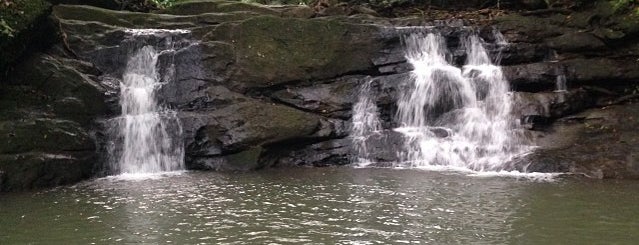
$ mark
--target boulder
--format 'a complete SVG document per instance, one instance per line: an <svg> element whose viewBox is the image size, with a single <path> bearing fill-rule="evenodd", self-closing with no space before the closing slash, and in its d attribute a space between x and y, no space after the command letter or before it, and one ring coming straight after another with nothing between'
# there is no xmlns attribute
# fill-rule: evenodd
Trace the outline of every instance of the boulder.
<svg viewBox="0 0 639 245"><path fill-rule="evenodd" d="M571 116L562 119L536 141L542 148L525 158L529 163L527 171L554 172L567 172L594 178L639 179L639 158L636 153L639 149L639 135L636 129L639 125L639 107L636 103L593 109Z"/></svg>
<svg viewBox="0 0 639 245"><path fill-rule="evenodd" d="M337 133L330 123L321 122L321 117L283 106L269 104L242 97L243 102L237 101L227 106L202 113L183 113L181 117L184 124L187 150L187 155L193 159L187 163L191 167L199 169L205 168L219 169L223 165L228 169L234 163L225 157L259 147L288 142L303 142ZM252 164L252 169L257 168L258 164ZM223 164L219 159L225 159ZM213 161L207 158L218 159Z"/></svg>
<svg viewBox="0 0 639 245"><path fill-rule="evenodd" d="M94 152L68 152L64 153L54 152L49 153L45 152L28 152L17 154L0 154L0 191L17 191L38 188L58 186L59 185L72 184L91 177L94 165L97 160L97 158Z"/></svg>
<svg viewBox="0 0 639 245"><path fill-rule="evenodd" d="M103 87L93 80L99 72L81 61L75 61L48 54L36 54L26 59L15 68L16 73L0 86L0 172L4 172L0 186L0 191L12 191L53 186L73 183L91 176L98 159L95 140L90 128L94 120L108 114Z"/></svg>
<svg viewBox="0 0 639 245"><path fill-rule="evenodd" d="M336 118L346 119L350 118L351 114L352 106L356 100L357 89L360 84L370 78L363 76L346 76L334 80L328 81L328 83L315 84L303 87L293 86L274 92L271 97L278 101L304 110L311 111L318 114Z"/></svg>
<svg viewBox="0 0 639 245"><path fill-rule="evenodd" d="M576 32L572 33L567 33L547 40L547 47L560 51L595 51L607 48L606 45L601 39L590 33L584 32Z"/></svg>
<svg viewBox="0 0 639 245"><path fill-rule="evenodd" d="M261 16L242 21L238 23L223 23L202 38L227 42L234 45L236 54L235 71L230 79L234 88L241 91L253 88L264 88L295 81L326 79L350 72L363 71L375 68L372 61L376 56L382 45L375 35L379 30L377 26L351 24L328 19L290 19L268 16Z"/></svg>

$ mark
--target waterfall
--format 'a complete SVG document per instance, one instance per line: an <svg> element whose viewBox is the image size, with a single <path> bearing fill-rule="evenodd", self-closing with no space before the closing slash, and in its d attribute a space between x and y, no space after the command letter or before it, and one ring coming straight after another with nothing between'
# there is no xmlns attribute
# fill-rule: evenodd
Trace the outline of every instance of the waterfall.
<svg viewBox="0 0 639 245"><path fill-rule="evenodd" d="M461 40L466 54L466 64L460 68L453 66L447 58L448 54L443 36L433 33L427 34L412 34L405 39L407 60L415 67L411 75L410 89L402 91L398 104L397 120L401 127L394 129L406 135L405 153L401 162L411 167L443 166L481 171L501 171L509 160L525 151L526 147L522 145L514 128L516 121L510 116L511 104L511 95L509 91L509 83L505 80L500 67L492 64L483 42L477 35L471 34ZM445 130L447 134L437 134L435 130Z"/></svg>
<svg viewBox="0 0 639 245"><path fill-rule="evenodd" d="M567 80L565 75L563 74L559 74L556 78L556 92L566 92L568 88L567 87Z"/></svg>
<svg viewBox="0 0 639 245"><path fill-rule="evenodd" d="M518 121L511 116L512 98L508 82L502 73L501 67L492 63L494 60L499 61L500 57L490 57L483 41L478 35L471 33L460 38L460 49L465 55L465 63L460 67L455 66L452 61L453 54L448 50L444 37L437 33L415 33L404 36L406 59L414 68L407 80L398 82L397 110L393 124L398 126L392 129L401 135L393 166L398 167L445 169L482 172L487 171L507 171L514 170L510 163L514 159L533 148L524 144L524 139L517 127ZM357 157L355 161L359 166L368 165L377 159L371 159L370 139L397 139L389 131L382 128L378 118L379 112L374 100L376 91L371 91L371 81L361 86L357 102L354 106L351 135ZM499 32L495 32L496 45L506 45L505 39ZM397 147L397 140L390 142L374 142L386 147ZM377 134L386 134L390 137L369 137Z"/></svg>
<svg viewBox="0 0 639 245"><path fill-rule="evenodd" d="M382 128L377 106L371 95L371 86L373 82L372 78L367 80L360 88L357 101L353 108L353 116L352 121L351 136L356 153L356 159L353 161L359 166L367 166L373 161L370 157L369 147L367 146L367 142L370 136L379 132Z"/></svg>
<svg viewBox="0 0 639 245"><path fill-rule="evenodd" d="M510 115L511 99L509 84L505 79L499 66L493 65L481 39L473 33L461 41L466 53L466 64L461 68L455 67L446 59L447 53L446 45L441 35L431 33L426 35L420 34L413 34L406 38L406 58L415 67L411 77L411 89L403 91L398 103L398 121L401 126L395 130L406 134L406 153L402 161L412 167L441 166L470 169L476 171L496 171L503 170L503 166L515 156L523 152L525 147L521 146L516 134L513 130L515 121ZM433 129L448 131L443 136L435 133Z"/></svg>
<svg viewBox="0 0 639 245"><path fill-rule="evenodd" d="M171 81L175 73L173 63L163 69L158 62L160 55L172 55L172 38L161 38L164 44L160 52L153 46L144 44L129 57L120 85L120 98L121 116L114 119L113 134L114 141L110 159L111 170L115 173L126 174L155 173L180 170L184 169L184 149L182 139L182 128L175 111L161 105L158 99L157 92L163 85ZM134 38L147 38L158 33L169 35L176 31L146 29L130 31Z"/></svg>

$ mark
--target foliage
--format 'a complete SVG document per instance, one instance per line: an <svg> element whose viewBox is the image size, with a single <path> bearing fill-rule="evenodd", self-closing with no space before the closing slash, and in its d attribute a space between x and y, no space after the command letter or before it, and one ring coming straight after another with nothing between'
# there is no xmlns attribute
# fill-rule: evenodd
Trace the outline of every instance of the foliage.
<svg viewBox="0 0 639 245"><path fill-rule="evenodd" d="M44 0L0 0L0 51L0 71L5 71L7 67L19 57L27 48L30 43L47 43L50 39L40 40L38 37L44 36L44 31L38 29L41 25L48 15L51 5Z"/></svg>
<svg viewBox="0 0 639 245"><path fill-rule="evenodd" d="M12 38L19 32L30 27L35 19L46 13L49 6L48 2L36 0L0 0L0 47L10 38Z"/></svg>
<svg viewBox="0 0 639 245"><path fill-rule="evenodd" d="M615 12L623 12L631 10L636 14L639 15L639 5L638 7L639 1L637 0L611 0L612 5Z"/></svg>

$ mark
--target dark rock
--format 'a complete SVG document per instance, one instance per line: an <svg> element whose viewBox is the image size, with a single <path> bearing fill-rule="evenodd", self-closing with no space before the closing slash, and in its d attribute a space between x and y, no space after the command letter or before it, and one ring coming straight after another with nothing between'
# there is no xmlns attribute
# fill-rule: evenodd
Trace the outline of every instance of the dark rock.
<svg viewBox="0 0 639 245"><path fill-rule="evenodd" d="M305 87L292 87L277 91L271 95L274 99L283 103L291 105L304 110L311 111L315 113L331 117L347 119L351 117L351 108L356 99L358 85L368 78L361 76L345 76L323 84L317 84Z"/></svg>
<svg viewBox="0 0 639 245"><path fill-rule="evenodd" d="M89 177L97 162L96 144L89 128L93 120L109 113L105 104L104 88L89 77L100 73L83 62L60 58L53 55L37 54L25 60L15 68L16 73L5 83L0 86L0 169L4 174L3 180L0 184L0 190L19 190L73 183Z"/></svg>
<svg viewBox="0 0 639 245"><path fill-rule="evenodd" d="M4 72L18 61L18 59L29 54L34 51L39 51L46 48L57 40L53 24L47 21L47 17L51 9L51 5L44 0L30 0L26 1L21 1L3 2L0 12L2 26L0 26L0 50L3 50L0 54L0 72Z"/></svg>
<svg viewBox="0 0 639 245"><path fill-rule="evenodd" d="M536 141L542 147L533 154L526 157L529 164L528 171L558 172L568 172L594 178L618 178L639 179L638 162L635 154L638 150L639 135L636 129L639 125L639 106L632 104L613 106L600 109L592 109L576 115L562 119Z"/></svg>
<svg viewBox="0 0 639 245"><path fill-rule="evenodd" d="M545 17L528 16L524 16L517 14L512 14L496 18L495 27L502 32L508 42L519 43L540 43L546 39L562 35L573 30L563 26L563 24L567 18L563 15L553 15Z"/></svg>
<svg viewBox="0 0 639 245"><path fill-rule="evenodd" d="M123 5L122 7L121 1L115 0L47 0L50 2L57 5L57 4L78 5L85 5L114 10L118 10L122 9Z"/></svg>
<svg viewBox="0 0 639 245"><path fill-rule="evenodd" d="M272 164L274 166L303 166L301 165L316 166L343 165L349 164L352 158L351 145L350 139L336 139L332 140L329 140L306 146L304 148L285 152L284 154L272 156L275 160Z"/></svg>
<svg viewBox="0 0 639 245"><path fill-rule="evenodd" d="M579 51L583 50L588 51L594 51L604 49L606 46L604 42L600 39L589 33L583 32L576 32L574 33L567 33L557 37L552 38L547 41L549 47L561 51Z"/></svg>
<svg viewBox="0 0 639 245"><path fill-rule="evenodd" d="M384 166L390 163L399 161L399 154L405 151L405 147L407 139L403 134L392 130L386 130L372 134L363 141L368 154L364 156L359 156L371 161L379 166Z"/></svg>
<svg viewBox="0 0 639 245"><path fill-rule="evenodd" d="M234 89L242 91L247 89L268 87L294 81L314 79L326 79L350 72L365 71L373 68L372 59L376 57L381 45L375 36L379 29L374 26L349 24L328 19L286 19L268 16L261 16L236 23L222 24L204 37L211 38L234 44L236 54L235 71L230 79L233 84Z"/></svg>
<svg viewBox="0 0 639 245"><path fill-rule="evenodd" d="M492 57L501 57L498 63L501 65L508 66L520 64L540 62L544 61L548 56L551 50L547 47L542 45L527 43L510 43L502 47L490 50Z"/></svg>
<svg viewBox="0 0 639 245"><path fill-rule="evenodd" d="M281 12L267 7L263 5L248 3L234 1L216 0L200 0L198 1L190 1L176 4L166 9L158 11L157 13L177 15L197 15L207 13L216 13L239 12L253 12L262 15L269 15L280 16Z"/></svg>
<svg viewBox="0 0 639 245"><path fill-rule="evenodd" d="M543 62L541 63L535 63L522 65L506 66L502 68L504 76L510 82L513 89L517 91L535 91L548 90L554 87L556 83L557 76L563 75L561 64L554 62Z"/></svg>
<svg viewBox="0 0 639 245"><path fill-rule="evenodd" d="M581 89L557 92L546 92L534 93L518 92L514 93L513 97L514 102L513 107L513 113L516 117L533 116L538 116L555 119L579 112L591 107L595 104L593 98L587 91Z"/></svg>
<svg viewBox="0 0 639 245"><path fill-rule="evenodd" d="M50 153L42 152L28 152L17 154L0 154L0 172L2 172L2 176L0 176L0 191L17 191L21 190L56 186L60 185L71 184L91 177L94 164L97 159L94 152L74 152L60 153L54 152Z"/></svg>
<svg viewBox="0 0 639 245"><path fill-rule="evenodd" d="M576 59L564 61L561 64L566 67L568 80L583 82L601 82L608 83L618 81L633 81L639 79L639 63L635 60L616 60L605 58L594 58L590 59Z"/></svg>
<svg viewBox="0 0 639 245"><path fill-rule="evenodd" d="M547 5L547 1L541 0L520 0L522 1L518 1L524 8L532 10L540 9L548 7Z"/></svg>
<svg viewBox="0 0 639 245"><path fill-rule="evenodd" d="M223 171L244 171L255 170L263 167L260 161L260 157L263 151L261 147L254 147L241 152L223 156L205 157L196 157L190 161L190 169Z"/></svg>

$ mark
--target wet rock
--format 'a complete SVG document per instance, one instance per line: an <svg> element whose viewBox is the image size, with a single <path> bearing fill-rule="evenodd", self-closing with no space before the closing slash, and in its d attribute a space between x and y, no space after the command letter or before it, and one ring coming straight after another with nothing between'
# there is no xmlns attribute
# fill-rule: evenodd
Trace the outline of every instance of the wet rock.
<svg viewBox="0 0 639 245"><path fill-rule="evenodd" d="M221 171L244 171L255 170L263 167L260 161L260 157L263 151L262 147L254 147L238 153L230 154L224 156L204 157L194 157L190 162L189 167L192 169Z"/></svg>
<svg viewBox="0 0 639 245"><path fill-rule="evenodd" d="M592 51L604 49L606 46L604 42L600 39L593 35L589 33L583 32L576 32L574 33L567 33L557 37L552 38L547 41L549 47L561 51L579 51L581 50Z"/></svg>
<svg viewBox="0 0 639 245"><path fill-rule="evenodd" d="M176 4L166 9L157 12L162 14L183 15L197 15L207 13L217 13L240 12L253 12L262 15L270 15L279 16L281 12L267 7L263 5L234 1L216 0L201 0L197 1L190 1Z"/></svg>
<svg viewBox="0 0 639 245"><path fill-rule="evenodd" d="M286 19L268 16L262 16L235 23L223 24L205 36L234 44L236 54L235 71L230 80L233 84L234 89L241 90L269 87L287 82L314 79L326 79L350 72L365 71L373 68L372 60L376 55L382 44L374 37L379 28L374 26L350 24L326 19ZM359 47L356 49L348 48L353 46Z"/></svg>
<svg viewBox="0 0 639 245"><path fill-rule="evenodd" d="M558 118L583 111L584 110L593 106L595 102L589 93L582 89L557 92L543 92L537 93L517 92L513 94L513 98L514 102L513 107L513 114L518 117L531 116L539 116L547 118Z"/></svg>
<svg viewBox="0 0 639 245"><path fill-rule="evenodd" d="M591 59L576 59L564 61L561 63L566 67L568 78L569 80L581 82L601 82L608 83L618 81L630 81L639 79L639 63L635 60L615 60L607 58L593 58Z"/></svg>
<svg viewBox="0 0 639 245"><path fill-rule="evenodd" d="M6 121L0 122L0 142L3 142L0 146L0 154L19 153L23 152L36 151L54 152L61 151L91 151L95 149L93 141L89 134L77 123L70 121L40 118L41 119L29 120L25 119L18 121Z"/></svg>
<svg viewBox="0 0 639 245"><path fill-rule="evenodd" d="M549 48L543 45L527 43L509 43L503 47L495 49L490 50L492 57L501 57L499 64L505 66L509 66L521 64L541 62L545 60L550 52Z"/></svg>
<svg viewBox="0 0 639 245"><path fill-rule="evenodd" d="M352 158L351 145L350 139L336 139L332 140L329 140L314 144L309 145L301 149L295 149L270 157L274 159L272 165L275 166L304 166L302 165L315 166L345 165L350 163Z"/></svg>
<svg viewBox="0 0 639 245"><path fill-rule="evenodd" d="M548 90L554 87L556 83L557 76L562 75L560 64L552 62L543 62L541 63L535 63L522 65L506 66L502 68L504 76L510 83L512 88L517 91L533 91Z"/></svg>
<svg viewBox="0 0 639 245"><path fill-rule="evenodd" d="M61 153L53 152L49 153L43 152L28 152L17 154L0 154L0 172L4 173L0 177L0 191L19 191L21 190L56 186L60 185L71 184L91 177L94 164L97 159L94 152L73 152Z"/></svg>
<svg viewBox="0 0 639 245"><path fill-rule="evenodd" d="M377 132L369 136L364 142L368 153L364 156L360 156L376 164L381 167L385 166L390 163L400 161L400 154L406 150L404 148L408 139L403 134L392 130L382 130L384 131Z"/></svg>
<svg viewBox="0 0 639 245"><path fill-rule="evenodd" d="M99 72L82 62L75 62L52 55L35 54L16 67L14 76L0 86L0 171L4 172L3 182L0 183L0 190L18 190L72 183L89 177L97 161L95 141L90 129L93 120L109 113L105 104L104 88L92 79Z"/></svg>
<svg viewBox="0 0 639 245"><path fill-rule="evenodd" d="M536 140L541 148L527 158L529 162L528 171L558 172L567 172L594 178L616 178L639 179L638 160L635 153L638 149L639 135L636 129L639 125L639 107L635 104L628 104L597 109L593 109L562 119Z"/></svg>
<svg viewBox="0 0 639 245"><path fill-rule="evenodd" d="M349 76L339 78L324 84L316 84L305 87L292 87L277 91L270 96L283 103L291 105L304 110L312 111L315 113L331 117L346 119L350 118L352 105L356 99L358 86L367 78L364 76Z"/></svg>

